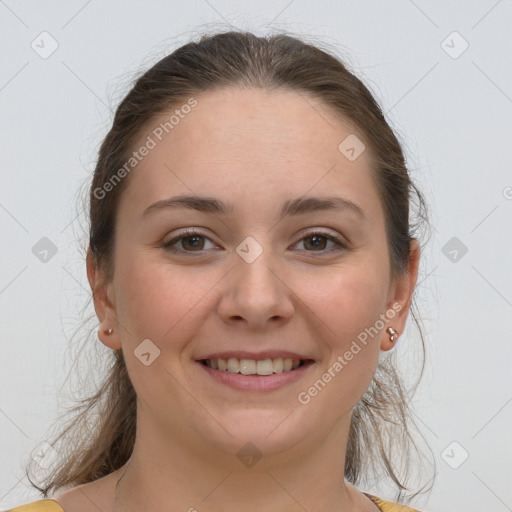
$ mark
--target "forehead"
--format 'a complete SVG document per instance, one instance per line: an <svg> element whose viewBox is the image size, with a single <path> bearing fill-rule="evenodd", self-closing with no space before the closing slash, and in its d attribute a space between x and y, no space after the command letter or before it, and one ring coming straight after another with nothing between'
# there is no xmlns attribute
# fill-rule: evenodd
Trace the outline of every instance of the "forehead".
<svg viewBox="0 0 512 512"><path fill-rule="evenodd" d="M345 120L342 124L326 106L317 99L303 93L287 89L267 90L253 88L247 89L226 88L202 94L195 97L197 104L172 130L167 138L169 143L179 145L183 143L201 149L206 149L215 154L220 153L233 157L248 160L253 158L264 159L279 158L285 156L290 160L299 160L303 157L329 159L333 153L338 151L340 132L352 133L355 129ZM273 152L262 153L260 145L262 143ZM193 157L206 159L209 155L198 152ZM158 125L162 118L156 119L154 125ZM167 113L162 119L169 118Z"/></svg>
<svg viewBox="0 0 512 512"><path fill-rule="evenodd" d="M140 161L130 175L130 183L121 202L137 205L139 211L149 203L177 193L207 194L235 202L238 192L246 201L248 197L259 200L305 195L310 190L316 193L330 193L335 189L370 207L377 197L369 167L368 147L357 159L350 161L338 148L348 136L364 140L363 136L352 123L337 118L332 111L317 99L300 92L283 89L271 90L226 88L193 96L196 105L188 109L182 106L194 104L185 99L183 104L174 106L167 113L152 120L141 135L134 149L141 147L151 138L153 148Z"/></svg>

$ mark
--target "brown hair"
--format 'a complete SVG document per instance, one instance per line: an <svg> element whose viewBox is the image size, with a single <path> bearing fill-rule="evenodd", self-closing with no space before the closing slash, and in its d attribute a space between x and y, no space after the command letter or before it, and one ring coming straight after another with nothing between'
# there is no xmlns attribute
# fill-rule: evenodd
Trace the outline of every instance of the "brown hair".
<svg viewBox="0 0 512 512"><path fill-rule="evenodd" d="M426 205L421 193L410 179L401 146L370 91L334 54L286 34L260 37L248 32L230 31L202 36L199 41L186 44L160 60L141 76L117 108L111 128L101 145L89 192L90 208L89 256L104 273L105 283L112 279L115 219L120 196L128 180L122 180L99 200L95 192L106 184L131 156L135 142L149 123L195 94L220 88L234 86L268 89L285 88L319 99L336 115L355 124L369 143L374 159L372 171L384 209L392 274L406 273L410 254L410 243L417 235L417 230L426 219ZM134 446L136 423L136 394L128 375L122 351L108 351L108 367L96 392L71 409L72 419L50 444L62 443L58 450L62 457L51 474L40 486L29 480L46 498L51 491L93 481L118 469L129 460ZM370 468L379 479L379 466L398 487L398 501L406 487L410 467L418 468L411 460L412 446L420 456L410 430L414 423L409 405L412 395L407 396L393 354L379 364L370 387L353 410L345 466L345 477L352 485L369 478ZM418 385L425 367L425 343L413 298L411 311L420 333L423 360ZM401 458L403 480L392 458L398 454ZM410 221L409 209L416 204L417 223Z"/></svg>

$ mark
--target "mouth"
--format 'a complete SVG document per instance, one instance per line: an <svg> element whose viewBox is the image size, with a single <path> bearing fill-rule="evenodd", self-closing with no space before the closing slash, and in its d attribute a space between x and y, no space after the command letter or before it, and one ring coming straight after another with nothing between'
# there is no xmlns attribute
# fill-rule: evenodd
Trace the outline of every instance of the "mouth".
<svg viewBox="0 0 512 512"><path fill-rule="evenodd" d="M202 359L197 361L204 365L215 370L231 372L236 374L249 375L267 376L284 372L294 371L309 363L314 361L309 359L275 358L274 359L268 358L257 360L253 359L221 358L215 358L213 359Z"/></svg>
<svg viewBox="0 0 512 512"><path fill-rule="evenodd" d="M279 389L298 380L308 372L315 362L311 359L292 359L288 358L264 359L256 360L252 359L220 358L197 360L198 366L211 378L220 383L240 391L270 391Z"/></svg>

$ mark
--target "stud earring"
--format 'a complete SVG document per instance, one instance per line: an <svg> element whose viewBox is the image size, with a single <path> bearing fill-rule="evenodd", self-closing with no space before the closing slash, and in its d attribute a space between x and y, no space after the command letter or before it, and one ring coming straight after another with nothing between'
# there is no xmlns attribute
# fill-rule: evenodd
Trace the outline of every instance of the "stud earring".
<svg viewBox="0 0 512 512"><path fill-rule="evenodd" d="M112 328L107 328L109 329L105 329L104 332L104 333L108 335L112 334L113 330Z"/></svg>
<svg viewBox="0 0 512 512"><path fill-rule="evenodd" d="M395 342L398 338L398 333L392 327L388 327L390 328L387 328L387 332L389 333L391 342Z"/></svg>

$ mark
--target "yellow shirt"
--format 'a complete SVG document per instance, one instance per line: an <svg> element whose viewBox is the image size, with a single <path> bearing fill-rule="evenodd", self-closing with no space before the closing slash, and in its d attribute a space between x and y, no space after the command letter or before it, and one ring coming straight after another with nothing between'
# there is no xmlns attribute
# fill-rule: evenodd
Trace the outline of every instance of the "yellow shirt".
<svg viewBox="0 0 512 512"><path fill-rule="evenodd" d="M37 501L8 510L5 512L63 512L64 509L58 504L58 502L52 499L44 499Z"/></svg>
<svg viewBox="0 0 512 512"><path fill-rule="evenodd" d="M65 512L63 508L58 503L58 502L52 499L43 499L41 500L24 505L5 511L8 512ZM392 502L383 500L370 494L363 493L375 503L381 512L419 512L418 510Z"/></svg>

